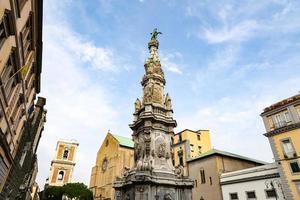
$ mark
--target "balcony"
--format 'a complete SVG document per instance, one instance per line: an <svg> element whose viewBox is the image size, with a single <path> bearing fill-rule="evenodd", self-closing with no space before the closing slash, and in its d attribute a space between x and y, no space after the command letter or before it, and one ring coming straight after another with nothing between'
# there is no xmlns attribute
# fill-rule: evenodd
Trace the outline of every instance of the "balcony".
<svg viewBox="0 0 300 200"><path fill-rule="evenodd" d="M291 121L286 122L288 121L280 121L273 124L275 125L271 128L275 129L279 128L284 127L291 124Z"/></svg>

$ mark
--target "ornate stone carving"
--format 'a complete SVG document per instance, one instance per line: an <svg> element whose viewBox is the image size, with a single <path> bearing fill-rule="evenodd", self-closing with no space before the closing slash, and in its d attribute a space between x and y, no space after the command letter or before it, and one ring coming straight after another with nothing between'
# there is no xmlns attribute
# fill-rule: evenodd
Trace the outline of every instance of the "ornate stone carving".
<svg viewBox="0 0 300 200"><path fill-rule="evenodd" d="M150 103L152 99L153 87L153 85L151 84L149 84L145 86L144 91L144 95L143 100L144 104L146 103Z"/></svg>
<svg viewBox="0 0 300 200"><path fill-rule="evenodd" d="M158 146L157 153L158 157L161 158L161 157L165 157L166 153L166 143L162 143Z"/></svg>
<svg viewBox="0 0 300 200"><path fill-rule="evenodd" d="M153 87L152 102L159 103L161 104L162 103L163 91L162 87L158 84L154 84Z"/></svg>
<svg viewBox="0 0 300 200"><path fill-rule="evenodd" d="M126 177L128 174L130 170L130 168L125 166L123 169L122 174L123 177Z"/></svg>
<svg viewBox="0 0 300 200"><path fill-rule="evenodd" d="M102 162L102 167L101 167L103 172L105 172L107 168L108 164L108 161L106 157L105 157Z"/></svg>
<svg viewBox="0 0 300 200"><path fill-rule="evenodd" d="M138 112L141 108L141 101L137 98L135 102L135 112Z"/></svg>
<svg viewBox="0 0 300 200"><path fill-rule="evenodd" d="M175 174L178 175L176 176L180 178L183 177L184 174L184 170L183 166L179 165L180 166L175 167Z"/></svg>
<svg viewBox="0 0 300 200"><path fill-rule="evenodd" d="M171 195L169 194L171 193L168 193L164 195L164 200L173 200Z"/></svg>
<svg viewBox="0 0 300 200"><path fill-rule="evenodd" d="M172 106L171 99L169 95L170 94L167 94L165 100L165 105L167 110L172 110Z"/></svg>

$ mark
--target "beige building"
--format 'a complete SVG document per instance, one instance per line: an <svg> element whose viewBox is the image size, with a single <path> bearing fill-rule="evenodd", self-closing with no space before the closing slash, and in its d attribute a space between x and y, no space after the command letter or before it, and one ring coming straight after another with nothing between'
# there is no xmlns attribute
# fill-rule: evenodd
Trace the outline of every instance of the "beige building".
<svg viewBox="0 0 300 200"><path fill-rule="evenodd" d="M188 175L187 161L193 158L200 156L201 154L211 150L211 145L210 134L209 130L201 130L195 131L188 129L186 129L177 133L176 133L172 139L173 157L173 165L176 166L180 165L184 167L184 175Z"/></svg>
<svg viewBox="0 0 300 200"><path fill-rule="evenodd" d="M56 159L52 160L50 171L50 174L48 179L46 185L53 186L61 186L67 183L70 183L72 179L73 170L76 163L75 164L75 159L77 150L79 143L71 141L58 141L57 144L56 149L55 158Z"/></svg>
<svg viewBox="0 0 300 200"><path fill-rule="evenodd" d="M36 95L40 92L40 77L42 61L42 0L1 0L0 3L0 97L0 167L1 171L0 176L0 199L4 198L15 199L17 196L22 198L27 192L30 187L30 183L34 182L32 175L36 159L35 153L42 130L46 112L43 108L46 100L41 98L39 104L35 106Z"/></svg>
<svg viewBox="0 0 300 200"><path fill-rule="evenodd" d="M113 200L115 196L115 191L112 186L116 178L121 176L124 170L132 168L134 164L134 144L132 140L128 138L122 136L114 135L108 132L97 154L96 165L92 169L91 177L90 182L90 189L92 190L95 200Z"/></svg>
<svg viewBox="0 0 300 200"><path fill-rule="evenodd" d="M295 199L300 199L300 158L299 160L300 151L300 94L299 94L286 99L285 99L270 106L264 109L263 113L261 115L263 119L266 130L265 136L268 137L270 145L272 149L274 155L275 161L277 164L280 175L283 188L286 199L290 200Z"/></svg>
<svg viewBox="0 0 300 200"><path fill-rule="evenodd" d="M222 193L220 183L220 177L222 173L235 171L238 170L258 166L265 164L265 163L260 161L249 158L235 154L223 151L212 149L201 155L188 161L189 178L194 180L194 187L192 192L193 200L223 200Z"/></svg>

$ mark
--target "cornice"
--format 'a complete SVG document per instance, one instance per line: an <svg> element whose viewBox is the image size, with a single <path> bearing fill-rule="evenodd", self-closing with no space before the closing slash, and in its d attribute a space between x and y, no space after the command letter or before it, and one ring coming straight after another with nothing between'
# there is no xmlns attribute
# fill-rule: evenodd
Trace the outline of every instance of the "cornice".
<svg viewBox="0 0 300 200"><path fill-rule="evenodd" d="M269 137L270 137L286 132L300 128L300 122L298 123L289 125L279 128L276 129L268 132L264 134L264 136Z"/></svg>

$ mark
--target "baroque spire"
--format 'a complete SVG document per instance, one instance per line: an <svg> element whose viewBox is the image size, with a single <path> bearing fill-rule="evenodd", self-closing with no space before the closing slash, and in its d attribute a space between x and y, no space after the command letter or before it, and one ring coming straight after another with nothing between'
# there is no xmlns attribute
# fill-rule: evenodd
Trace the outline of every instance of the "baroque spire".
<svg viewBox="0 0 300 200"><path fill-rule="evenodd" d="M153 29L155 30L151 33L151 39L148 44L149 54L148 58L145 61L144 66L145 70L145 74L141 83L143 87L143 104L147 104L156 103L163 105L164 101L163 99L164 97L164 88L165 82L164 73L162 69L160 59L157 51L159 46L159 43L157 39L157 36L162 33L157 31L157 29Z"/></svg>

